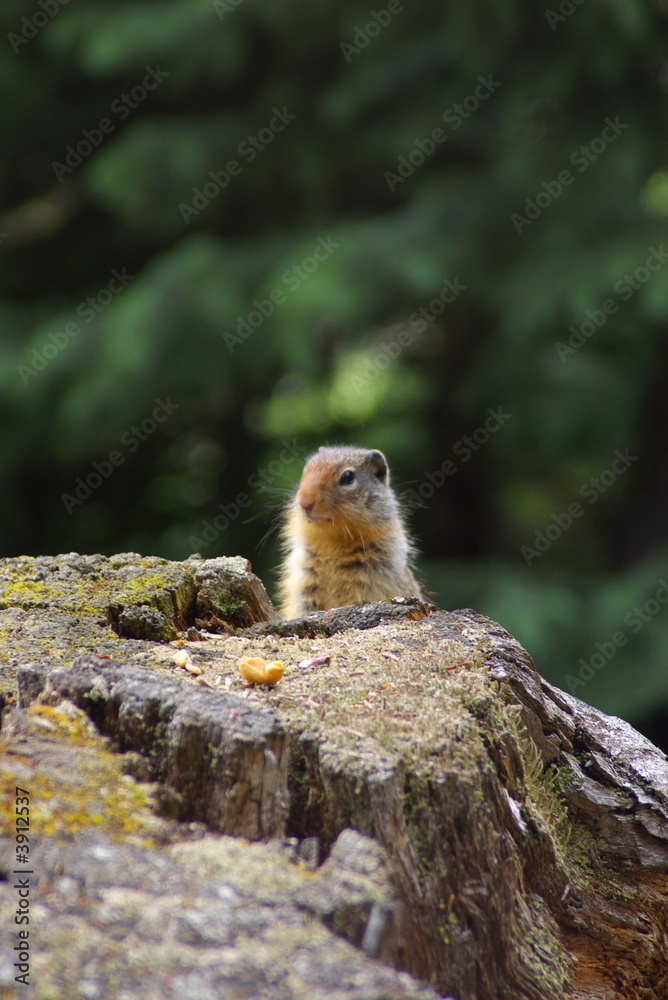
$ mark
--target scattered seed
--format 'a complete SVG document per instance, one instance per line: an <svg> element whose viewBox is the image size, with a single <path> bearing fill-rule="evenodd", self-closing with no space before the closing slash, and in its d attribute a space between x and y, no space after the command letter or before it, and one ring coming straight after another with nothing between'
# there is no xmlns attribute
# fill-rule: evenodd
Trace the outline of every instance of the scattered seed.
<svg viewBox="0 0 668 1000"><path fill-rule="evenodd" d="M326 655L324 656L314 657L305 659L299 662L298 667L302 669L307 669L319 666L324 666L329 664L331 660L331 655Z"/></svg>
<svg viewBox="0 0 668 1000"><path fill-rule="evenodd" d="M188 651L184 649L176 652L172 658L174 663L192 675L197 676L202 673L202 669L193 662Z"/></svg>
<svg viewBox="0 0 668 1000"><path fill-rule="evenodd" d="M242 676L251 684L263 684L274 685L284 676L284 664L280 661L272 661L268 662L260 657L241 657L238 661L239 670Z"/></svg>

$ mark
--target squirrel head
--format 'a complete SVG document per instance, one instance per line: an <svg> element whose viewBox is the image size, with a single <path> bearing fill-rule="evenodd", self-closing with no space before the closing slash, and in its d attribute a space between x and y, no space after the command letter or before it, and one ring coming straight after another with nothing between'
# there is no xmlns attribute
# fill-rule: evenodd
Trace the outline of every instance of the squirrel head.
<svg viewBox="0 0 668 1000"><path fill-rule="evenodd" d="M307 460L295 500L296 513L308 524L330 530L347 532L355 528L366 530L397 517L396 501L389 487L389 470L387 461L382 452L350 446L337 447L322 447Z"/></svg>

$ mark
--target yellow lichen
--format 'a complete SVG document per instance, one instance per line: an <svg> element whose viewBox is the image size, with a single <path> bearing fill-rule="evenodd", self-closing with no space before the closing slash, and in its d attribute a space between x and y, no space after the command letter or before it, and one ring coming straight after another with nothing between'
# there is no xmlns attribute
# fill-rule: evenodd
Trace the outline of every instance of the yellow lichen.
<svg viewBox="0 0 668 1000"><path fill-rule="evenodd" d="M53 835L71 838L91 827L115 839L151 844L163 825L151 811L152 789L137 783L122 771L122 758L110 751L83 712L66 702L65 712L60 706L34 705L17 717L17 733L13 733L11 719L8 733L0 743L0 834L13 837L16 832L16 787L27 790L30 802L28 836Z"/></svg>

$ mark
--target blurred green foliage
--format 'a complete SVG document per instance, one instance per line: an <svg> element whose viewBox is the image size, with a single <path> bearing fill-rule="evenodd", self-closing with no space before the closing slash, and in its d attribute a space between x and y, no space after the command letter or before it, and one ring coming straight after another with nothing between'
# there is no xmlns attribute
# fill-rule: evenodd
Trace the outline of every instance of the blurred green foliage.
<svg viewBox="0 0 668 1000"><path fill-rule="evenodd" d="M666 512L668 444L668 268L661 260L668 219L666 8L637 0L600 4L454 4L276 3L272 0L36 0L3 0L1 20L0 273L1 553L137 550L179 559L193 551L246 554L271 588L278 555L272 526L309 450L324 442L354 442L386 450L400 490L425 499L411 514L428 586L443 607L471 606L496 618L528 647L542 672L562 687L589 676L574 692L604 709L641 721L668 703L668 614ZM627 448L634 460L619 474L609 471ZM161 400L172 412L156 420Z"/></svg>

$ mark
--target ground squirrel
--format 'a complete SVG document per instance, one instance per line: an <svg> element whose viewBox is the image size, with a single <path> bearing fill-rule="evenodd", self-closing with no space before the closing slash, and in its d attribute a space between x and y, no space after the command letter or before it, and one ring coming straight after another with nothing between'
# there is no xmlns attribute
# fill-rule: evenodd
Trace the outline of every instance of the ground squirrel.
<svg viewBox="0 0 668 1000"><path fill-rule="evenodd" d="M281 613L288 619L317 610L411 595L422 598L421 590L410 568L415 549L407 533L399 505L389 482L389 469L385 457L380 451L346 446L321 448L307 460L298 490L287 510L283 533L283 546L286 551L279 590Z"/></svg>

